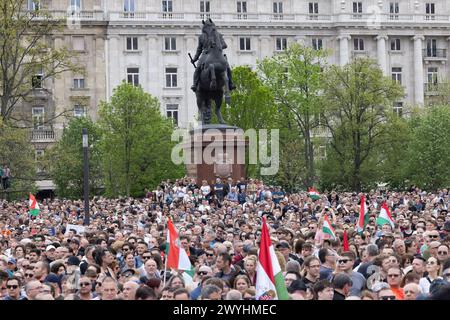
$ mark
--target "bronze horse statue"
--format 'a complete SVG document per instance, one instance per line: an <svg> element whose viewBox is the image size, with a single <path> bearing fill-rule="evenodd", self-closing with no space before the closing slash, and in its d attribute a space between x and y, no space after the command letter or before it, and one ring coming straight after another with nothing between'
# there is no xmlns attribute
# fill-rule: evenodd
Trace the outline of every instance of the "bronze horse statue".
<svg viewBox="0 0 450 320"><path fill-rule="evenodd" d="M202 124L211 124L211 104L213 100L215 104L215 113L220 124L225 124L220 110L223 100L224 92L226 92L226 102L229 103L229 98L227 68L228 64L223 54L222 41L214 23L209 19L203 22L203 26L202 30L204 35L206 35L206 40L203 53L199 61L201 71L198 85L196 93L197 104Z"/></svg>

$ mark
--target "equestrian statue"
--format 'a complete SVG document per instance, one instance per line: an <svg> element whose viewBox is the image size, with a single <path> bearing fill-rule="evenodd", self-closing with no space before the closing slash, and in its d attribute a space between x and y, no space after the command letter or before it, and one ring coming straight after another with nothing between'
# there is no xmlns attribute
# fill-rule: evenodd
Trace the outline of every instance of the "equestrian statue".
<svg viewBox="0 0 450 320"><path fill-rule="evenodd" d="M191 61L195 68L193 83L191 88L196 94L197 104L202 124L211 124L211 102L215 101L215 112L219 123L225 124L220 110L225 92L225 102L230 104L230 91L236 88L232 82L230 67L226 57L223 53L223 49L228 48L222 36L217 30L215 25L210 18L203 22L202 33L199 37L198 46L194 58L189 54ZM199 65L194 65L197 60Z"/></svg>

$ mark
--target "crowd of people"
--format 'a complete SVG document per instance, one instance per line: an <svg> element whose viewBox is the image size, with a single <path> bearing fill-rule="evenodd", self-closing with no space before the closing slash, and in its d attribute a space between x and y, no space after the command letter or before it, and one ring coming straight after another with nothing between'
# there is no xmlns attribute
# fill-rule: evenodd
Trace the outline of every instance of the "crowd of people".
<svg viewBox="0 0 450 320"><path fill-rule="evenodd" d="M288 193L253 179L203 181L198 184L193 178L162 182L155 190L147 190L144 198L107 199L97 196L90 201L90 224L83 227L84 213L83 200L47 199L39 201L40 213L36 216L30 215L28 201L2 202L0 206L0 299L5 300L246 300L254 300L262 217L266 217L270 235L289 295L291 300L399 300L450 299L450 235L449 190L426 192L414 187L404 192L373 190L365 194L369 217L362 232L356 230L360 208L361 193L326 191L314 198L308 192ZM178 232L180 245L185 249L194 268L193 278L187 276L187 272L165 268L167 232L167 221L170 216ZM394 221L394 228L389 223L380 225L376 221L383 201L387 204ZM335 238L322 231L322 226L326 215L335 230ZM349 248L343 249L344 231Z"/></svg>

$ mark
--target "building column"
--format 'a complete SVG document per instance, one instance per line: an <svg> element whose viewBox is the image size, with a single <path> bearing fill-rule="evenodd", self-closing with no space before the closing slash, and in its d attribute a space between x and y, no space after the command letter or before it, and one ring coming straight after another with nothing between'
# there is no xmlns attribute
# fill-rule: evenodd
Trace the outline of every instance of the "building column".
<svg viewBox="0 0 450 320"><path fill-rule="evenodd" d="M416 105L424 105L424 76L423 63L422 50L423 50L422 43L423 39L424 41L424 36L413 36L414 44L414 85L415 97L414 101Z"/></svg>
<svg viewBox="0 0 450 320"><path fill-rule="evenodd" d="M388 76L387 64L386 45L386 41L388 37L384 35L381 35L376 37L377 43L377 53L378 63L383 73L383 75Z"/></svg>
<svg viewBox="0 0 450 320"><path fill-rule="evenodd" d="M337 38L340 42L340 66L345 66L349 61L349 41L351 38L351 36L349 35L341 35Z"/></svg>

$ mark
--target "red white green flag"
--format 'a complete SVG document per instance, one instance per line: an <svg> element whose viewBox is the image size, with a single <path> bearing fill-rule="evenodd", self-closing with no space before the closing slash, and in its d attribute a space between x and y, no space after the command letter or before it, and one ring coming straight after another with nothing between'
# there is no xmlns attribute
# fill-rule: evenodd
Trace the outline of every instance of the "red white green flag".
<svg viewBox="0 0 450 320"><path fill-rule="evenodd" d="M361 197L360 202L360 209L358 222L356 227L356 231L359 233L361 233L363 232L366 225L368 224L369 218L367 205L365 200L365 196L364 193Z"/></svg>
<svg viewBox="0 0 450 320"><path fill-rule="evenodd" d="M178 270L184 270L183 277L188 283L193 283L194 269L185 250L181 246L178 234L173 223L170 218L168 221L168 228L166 249L167 264L167 268Z"/></svg>
<svg viewBox="0 0 450 320"><path fill-rule="evenodd" d="M309 187L308 193L309 197L314 200L316 200L320 199L320 193L312 187L310 189Z"/></svg>
<svg viewBox="0 0 450 320"><path fill-rule="evenodd" d="M40 211L39 206L36 200L35 196L30 193L29 204L29 212L32 216L36 216L38 215Z"/></svg>
<svg viewBox="0 0 450 320"><path fill-rule="evenodd" d="M336 238L336 234L335 236L334 228L333 228L329 219L327 215L325 215L322 227L322 231L324 234L328 234L334 241Z"/></svg>
<svg viewBox="0 0 450 320"><path fill-rule="evenodd" d="M379 225L390 224L393 229L394 229L395 225L388 207L385 201L382 205L381 208L380 213L376 221L376 224Z"/></svg>
<svg viewBox="0 0 450 320"><path fill-rule="evenodd" d="M265 218L264 216L263 218L261 238L257 268L256 289L256 300L288 300L289 298L282 272L273 246L271 242Z"/></svg>

